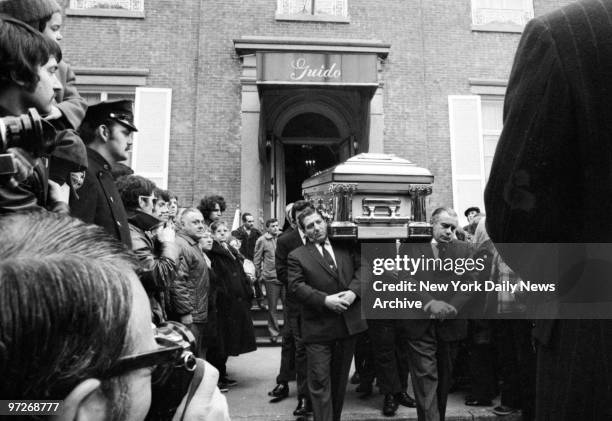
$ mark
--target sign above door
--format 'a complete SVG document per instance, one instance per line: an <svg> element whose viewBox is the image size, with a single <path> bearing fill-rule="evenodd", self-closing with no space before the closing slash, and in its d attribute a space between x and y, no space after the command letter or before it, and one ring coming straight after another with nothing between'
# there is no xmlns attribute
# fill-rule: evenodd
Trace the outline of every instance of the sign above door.
<svg viewBox="0 0 612 421"><path fill-rule="evenodd" d="M298 52L257 52L257 84L264 84L326 85L356 86L378 86L377 55L372 53L358 54L318 53Z"/></svg>

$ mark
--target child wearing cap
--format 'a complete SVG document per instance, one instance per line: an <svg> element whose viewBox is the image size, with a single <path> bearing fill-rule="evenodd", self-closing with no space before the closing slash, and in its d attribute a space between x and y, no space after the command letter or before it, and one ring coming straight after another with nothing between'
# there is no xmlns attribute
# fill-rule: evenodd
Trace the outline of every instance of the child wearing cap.
<svg viewBox="0 0 612 421"><path fill-rule="evenodd" d="M44 35L58 43L63 38L60 31L62 23L61 6L54 0L0 0L0 12L26 23L38 30ZM78 129L85 115L87 108L87 103L79 94L75 86L75 75L69 65L61 61L56 75L62 85L62 89L56 92L55 98L57 103L53 107L52 112L44 118L48 120L54 120L55 128L72 129Z"/></svg>

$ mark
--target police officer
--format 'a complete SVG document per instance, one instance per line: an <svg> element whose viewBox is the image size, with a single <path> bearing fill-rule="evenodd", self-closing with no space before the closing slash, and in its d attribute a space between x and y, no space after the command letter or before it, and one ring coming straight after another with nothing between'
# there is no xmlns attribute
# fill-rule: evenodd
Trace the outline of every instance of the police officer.
<svg viewBox="0 0 612 421"><path fill-rule="evenodd" d="M118 162L127 160L132 141L132 133L138 130L133 123L133 103L129 100L118 100L116 101L104 101L89 107L79 131L82 138L87 146L88 168L82 188L78 191L78 197L71 197L70 204L72 214L86 222L98 225L129 247L131 246L130 233L126 212L117 189L115 185L111 171L112 166Z"/></svg>

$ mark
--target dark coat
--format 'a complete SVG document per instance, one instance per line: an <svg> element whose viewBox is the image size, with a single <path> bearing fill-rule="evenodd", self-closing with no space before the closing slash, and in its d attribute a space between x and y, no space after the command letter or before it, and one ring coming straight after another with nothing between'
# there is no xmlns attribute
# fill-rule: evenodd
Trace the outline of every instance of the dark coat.
<svg viewBox="0 0 612 421"><path fill-rule="evenodd" d="M55 202L51 203L48 199L48 171L42 158L33 158L30 153L24 150L18 150L11 152L14 154L20 154L21 158L33 166L33 172L28 178L22 181L17 185L12 185L5 182L0 182L0 214L20 211L48 209L55 212L68 213L68 207L65 203L59 202ZM12 115L9 111L0 106L0 117L4 117Z"/></svg>
<svg viewBox="0 0 612 421"><path fill-rule="evenodd" d="M83 185L78 191L79 199L71 195L70 207L72 215L79 218L85 222L103 227L106 231L131 249L131 243L130 232L125 209L111 173L111 166L99 153L87 147L88 161L88 167Z"/></svg>
<svg viewBox="0 0 612 421"><path fill-rule="evenodd" d="M219 242L215 241L212 249L208 252L211 262L211 266L221 286L217 289L217 310L219 333L227 355L237 355L254 351L256 347L253 324L250 312L252 294L249 281L244 272L238 251L228 251Z"/></svg>
<svg viewBox="0 0 612 421"><path fill-rule="evenodd" d="M544 248L530 246L510 249L499 243L592 243L609 242L612 237L612 225L608 223L612 214L612 65L612 1L588 0L573 3L554 12L531 20L523 32L509 81L504 109L504 126L493 162L485 194L487 231L506 263L525 280L538 280L538 272L555 270L541 266L547 262ZM537 419L573 420L580 419L609 419L612 409L609 405L612 373L609 369L612 351L612 322L608 320L537 320L535 334L540 344L538 366ZM601 288L599 301L611 301ZM610 276L599 277L609 282Z"/></svg>
<svg viewBox="0 0 612 421"><path fill-rule="evenodd" d="M289 315L298 316L300 312L300 304L294 299L292 294L288 287L287 268L287 259L290 252L304 245L298 230L294 229L284 232L277 240L277 245L275 257L275 265L277 278L286 288L286 303L282 304L287 306Z"/></svg>
<svg viewBox="0 0 612 421"><path fill-rule="evenodd" d="M289 289L301 305L302 323L302 337L305 343L326 342L347 337L361 332L367 329L367 325L361 314L360 301L361 289L359 257L349 247L336 244L332 244L338 271L333 272L313 243L308 243L290 252L288 259L288 273ZM358 296L346 311L340 314L333 312L325 306L325 297L345 290L351 290Z"/></svg>
<svg viewBox="0 0 612 421"><path fill-rule="evenodd" d="M539 250L534 247L509 249L498 243L597 243L611 241L612 227L608 224L601 225L612 216L612 115L612 76L612 25L608 17L612 15L612 2L588 0L574 3L547 15L532 20L525 29L518 48L509 82L504 109L504 127L498 144L485 194L487 230L505 262L525 280L547 279L556 268L543 267L543 262L551 262L546 249ZM542 343L548 343L553 330L553 322L539 322L535 334ZM610 302L612 297L597 297Z"/></svg>
<svg viewBox="0 0 612 421"><path fill-rule="evenodd" d="M459 315L455 318L442 320L430 319L428 314L421 309L411 310L419 313L413 318L402 321L411 339L418 339L426 332L431 324L435 324L437 333L442 340L449 341L456 341L467 337L467 321L461 311L471 298L470 293L455 292L451 287L447 291L433 292L419 290L418 297L422 302L424 307L430 300L441 300L453 305L457 310ZM433 270L418 272L415 276L417 282L428 281L440 284L461 279L453 272L437 271ZM400 250L400 255L421 256L428 258L434 258L431 243L413 244L403 244ZM447 245L447 253L445 257L451 259L466 258L471 256L471 249L469 244L460 240L455 240ZM409 272L401 272L400 279L410 277Z"/></svg>
<svg viewBox="0 0 612 421"><path fill-rule="evenodd" d="M257 239L263 234L256 228L252 227L249 234L245 229L244 226L240 226L237 230L232 231L232 236L233 236L241 241L241 246L239 250L242 255L246 258L252 261L254 260L254 252Z"/></svg>

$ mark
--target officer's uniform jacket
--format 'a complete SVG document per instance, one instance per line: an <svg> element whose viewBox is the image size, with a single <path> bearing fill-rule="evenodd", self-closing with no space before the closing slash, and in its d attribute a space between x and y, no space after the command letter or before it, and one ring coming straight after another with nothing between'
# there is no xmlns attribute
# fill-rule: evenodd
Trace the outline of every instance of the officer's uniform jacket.
<svg viewBox="0 0 612 421"><path fill-rule="evenodd" d="M83 185L78 191L78 198L71 195L70 206L72 215L81 219L85 222L101 226L110 234L126 245L131 249L131 240L129 226L125 209L111 173L111 165L98 153L91 148L87 148L88 160L88 167Z"/></svg>

